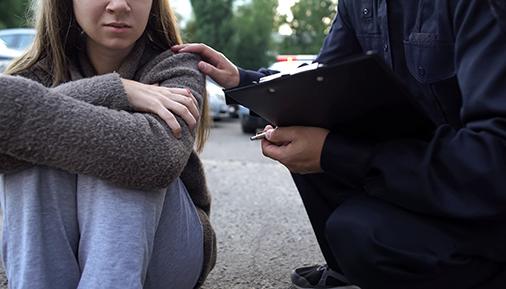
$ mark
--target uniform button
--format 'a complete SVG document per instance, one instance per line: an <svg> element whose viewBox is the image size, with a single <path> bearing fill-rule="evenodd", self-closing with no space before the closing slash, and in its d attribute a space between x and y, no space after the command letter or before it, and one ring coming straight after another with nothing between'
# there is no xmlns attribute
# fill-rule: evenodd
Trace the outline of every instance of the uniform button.
<svg viewBox="0 0 506 289"><path fill-rule="evenodd" d="M386 44L384 46L384 52L388 52L389 48L389 46L390 45Z"/></svg>
<svg viewBox="0 0 506 289"><path fill-rule="evenodd" d="M368 16L370 12L368 8L364 8L363 10L363 14L367 16L367 14Z"/></svg>
<svg viewBox="0 0 506 289"><path fill-rule="evenodd" d="M424 77L426 73L425 69L423 68L425 67L419 66L418 67L418 72L419 76Z"/></svg>

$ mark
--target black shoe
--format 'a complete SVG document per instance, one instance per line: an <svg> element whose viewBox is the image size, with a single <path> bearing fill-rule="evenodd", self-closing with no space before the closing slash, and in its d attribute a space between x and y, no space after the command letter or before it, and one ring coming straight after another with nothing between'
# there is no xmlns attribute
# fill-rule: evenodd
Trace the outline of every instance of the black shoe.
<svg viewBox="0 0 506 289"><path fill-rule="evenodd" d="M291 279L292 283L296 288L303 289L361 289L358 287L350 284L347 280L342 274L332 270L326 265L313 265L315 266L304 267L298 268L291 272Z"/></svg>

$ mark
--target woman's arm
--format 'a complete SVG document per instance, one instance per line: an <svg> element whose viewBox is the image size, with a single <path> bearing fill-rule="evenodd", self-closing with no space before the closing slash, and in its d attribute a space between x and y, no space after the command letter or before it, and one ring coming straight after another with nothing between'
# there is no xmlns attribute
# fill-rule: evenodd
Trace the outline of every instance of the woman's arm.
<svg viewBox="0 0 506 289"><path fill-rule="evenodd" d="M65 83L51 89L55 92L63 94L68 96L94 105L107 107L111 109L120 110L132 110L121 81L120 76L116 73L112 73L104 75L89 78ZM31 166L31 163L0 153L0 174L10 172ZM39 68L35 67L34 69L22 72L19 76L36 81L46 86L51 86L51 79L49 74Z"/></svg>
<svg viewBox="0 0 506 289"><path fill-rule="evenodd" d="M120 76L117 72L67 82L51 88L54 91L87 103L98 106L103 106L111 109L120 110L133 110L131 106ZM52 84L51 74L37 65L32 68L21 72L18 76L33 80L49 88Z"/></svg>
<svg viewBox="0 0 506 289"><path fill-rule="evenodd" d="M190 126L194 127L199 116L196 105L188 100L193 99L196 104L195 98L185 90L170 88L161 88L132 81L123 79L116 73L108 73L110 74L101 75L65 83L53 88L51 88L53 92L58 93L98 106L103 106L111 109L155 113L164 119L175 134L179 136L181 127L173 115L179 113ZM0 173L5 173L30 166L31 164L0 153ZM47 71L35 66L33 69L22 72L20 76L36 81L47 87L51 85L51 78ZM185 105L188 110L184 111Z"/></svg>
<svg viewBox="0 0 506 289"><path fill-rule="evenodd" d="M129 113L92 105L65 95L54 89L49 89L36 82L20 77L1 76L0 86L4 88L3 96L0 100L0 152L25 161L51 166L78 173L92 175L122 185L145 189L165 187L181 173L193 148L194 137L189 128L183 123L181 139L175 138L165 124L156 116L149 114ZM180 87L189 87L200 103L205 88L204 79L197 69L197 56L179 55L160 60L147 71L144 79L156 80L165 86L174 84Z"/></svg>

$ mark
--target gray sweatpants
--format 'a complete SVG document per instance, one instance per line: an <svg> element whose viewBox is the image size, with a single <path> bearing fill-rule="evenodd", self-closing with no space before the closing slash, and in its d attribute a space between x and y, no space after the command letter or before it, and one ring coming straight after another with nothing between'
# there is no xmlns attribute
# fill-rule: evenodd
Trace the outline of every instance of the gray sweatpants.
<svg viewBox="0 0 506 289"><path fill-rule="evenodd" d="M3 212L3 259L10 288L17 289L115 289L192 289L196 283L201 271L203 260L203 232L196 210L182 182L178 179L166 190L147 192L121 188L96 178L72 174L59 170L38 166L13 174L4 175L0 185L0 194Z"/></svg>

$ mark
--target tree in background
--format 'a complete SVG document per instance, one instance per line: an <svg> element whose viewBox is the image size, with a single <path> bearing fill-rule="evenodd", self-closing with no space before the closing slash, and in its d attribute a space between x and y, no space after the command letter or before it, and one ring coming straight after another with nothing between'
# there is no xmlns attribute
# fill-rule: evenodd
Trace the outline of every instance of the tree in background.
<svg viewBox="0 0 506 289"><path fill-rule="evenodd" d="M0 0L0 29L7 28L24 27L28 25L27 20L28 19L27 14L27 10L30 4L28 0Z"/></svg>
<svg viewBox="0 0 506 289"><path fill-rule="evenodd" d="M273 59L268 55L272 49L272 34L275 29L274 22L278 0L255 0L241 1L241 6L234 5L235 0L191 0L194 14L194 18L182 30L183 38L185 42L199 42L204 43L222 52L235 63L241 67L253 69L268 65Z"/></svg>
<svg viewBox="0 0 506 289"><path fill-rule="evenodd" d="M277 0L253 0L250 2L239 6L235 14L232 24L234 28L234 36L231 43L234 51L228 55L233 62L244 68L251 69L255 69L267 66L274 58L270 55L272 50L272 34L275 29L274 20L276 14Z"/></svg>
<svg viewBox="0 0 506 289"><path fill-rule="evenodd" d="M279 49L280 54L317 54L321 47L326 34L336 13L337 0L299 0L291 9L293 15L293 19L289 20L285 17L282 19L280 24L287 24L292 31L291 35L284 38L281 43Z"/></svg>
<svg viewBox="0 0 506 289"><path fill-rule="evenodd" d="M191 4L193 8L194 18L191 22L188 23L187 28L183 32L183 36L186 41L193 42L200 42L205 43L226 54L230 51L229 48L230 41L233 35L233 28L231 24L233 16L233 4L234 0L191 0Z"/></svg>
<svg viewBox="0 0 506 289"><path fill-rule="evenodd" d="M184 42L202 42L222 52L240 67L252 69L266 66L272 62L274 54L317 54L322 44L336 11L337 0L299 0L292 8L293 20L278 16L276 12L278 0L191 0L195 17L182 29ZM289 26L293 34L282 38L276 37L276 44L273 40L279 26L284 24ZM242 4L234 6L235 2Z"/></svg>

